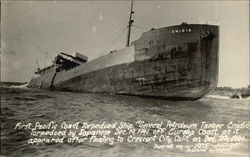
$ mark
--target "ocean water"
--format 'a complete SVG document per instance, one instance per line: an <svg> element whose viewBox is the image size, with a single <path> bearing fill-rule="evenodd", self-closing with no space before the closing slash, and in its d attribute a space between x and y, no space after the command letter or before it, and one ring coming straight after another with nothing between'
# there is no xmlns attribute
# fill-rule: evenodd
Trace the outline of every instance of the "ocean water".
<svg viewBox="0 0 250 157"><path fill-rule="evenodd" d="M41 157L85 157L139 157L163 157L167 156L176 157L190 157L209 156L220 157L224 156L228 157L249 157L250 153L249 138L250 140L249 130L243 130L240 134L245 135L247 142L243 142L237 147L229 151L212 153L208 152L196 152L192 153L173 149L154 149L151 143L144 142L134 143L122 142L111 145L106 143L83 143L79 144L75 143L71 144L68 143L46 144L33 145L26 142L30 136L30 131L25 129L19 130L14 129L18 122L26 123L30 122L35 123L35 122L46 123L51 121L71 123L82 122L92 123L113 122L125 122L134 123L139 120L142 120L149 123L172 121L190 123L200 123L204 121L208 122L221 123L225 124L231 121L235 122L250 121L250 105L248 100L241 100L219 99L210 97L206 97L195 101L173 101L122 95L95 94L91 93L78 93L27 89L3 88L1 92L1 155L8 157L22 156L32 157L36 156Z"/></svg>

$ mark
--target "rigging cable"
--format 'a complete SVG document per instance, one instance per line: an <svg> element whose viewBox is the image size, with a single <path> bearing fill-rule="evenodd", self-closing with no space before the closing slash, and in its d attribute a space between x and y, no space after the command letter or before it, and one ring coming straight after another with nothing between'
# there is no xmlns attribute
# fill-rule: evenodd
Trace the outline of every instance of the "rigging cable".
<svg viewBox="0 0 250 157"><path fill-rule="evenodd" d="M48 52L46 50L45 59L45 63L44 67L46 68L47 64L47 58Z"/></svg>
<svg viewBox="0 0 250 157"><path fill-rule="evenodd" d="M136 25L131 25L134 27L141 30L145 31L148 30L144 27Z"/></svg>
<svg viewBox="0 0 250 157"><path fill-rule="evenodd" d="M49 56L52 63L53 61L53 59L51 55L49 53Z"/></svg>
<svg viewBox="0 0 250 157"><path fill-rule="evenodd" d="M126 26L121 33L113 40L109 47L105 49L103 53L100 55L102 55L106 54L109 49L111 49L115 42L118 41L118 40L126 30L127 28Z"/></svg>

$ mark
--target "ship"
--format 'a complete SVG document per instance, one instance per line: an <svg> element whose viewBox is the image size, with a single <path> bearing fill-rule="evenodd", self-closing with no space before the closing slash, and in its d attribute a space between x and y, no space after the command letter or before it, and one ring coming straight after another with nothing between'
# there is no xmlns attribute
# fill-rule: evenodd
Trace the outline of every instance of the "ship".
<svg viewBox="0 0 250 157"><path fill-rule="evenodd" d="M153 28L145 32L136 40L130 42L130 37L131 27L133 23L133 2L132 0L128 26L128 30L126 47L121 49L112 51L105 55L88 62L88 57L80 53L76 52L75 56L62 52L56 56L51 65L42 69L38 68L35 72L36 76L29 81L28 87L33 88L37 88L79 92L109 93L114 94L121 94L168 99L184 100L196 100L211 92L216 88L218 80L219 29L219 25L201 24L189 24L184 22L178 25L167 26L160 28Z"/></svg>

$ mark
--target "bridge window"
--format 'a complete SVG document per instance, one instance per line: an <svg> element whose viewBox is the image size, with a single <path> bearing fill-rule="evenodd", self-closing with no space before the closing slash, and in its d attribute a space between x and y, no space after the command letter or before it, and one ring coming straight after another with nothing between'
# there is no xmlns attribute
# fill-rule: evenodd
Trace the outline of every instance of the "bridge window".
<svg viewBox="0 0 250 157"><path fill-rule="evenodd" d="M153 41L149 41L149 45L152 46L154 42Z"/></svg>

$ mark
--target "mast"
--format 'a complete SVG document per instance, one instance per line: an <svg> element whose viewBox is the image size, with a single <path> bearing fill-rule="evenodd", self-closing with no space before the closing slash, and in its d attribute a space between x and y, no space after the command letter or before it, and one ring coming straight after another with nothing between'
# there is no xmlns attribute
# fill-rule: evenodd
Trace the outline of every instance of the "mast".
<svg viewBox="0 0 250 157"><path fill-rule="evenodd" d="M133 0L131 2L131 8L129 20L128 25L128 31L127 42L126 47L129 47L130 39L131 28L132 24L134 21L133 19L132 21L132 14L134 13L133 8Z"/></svg>

